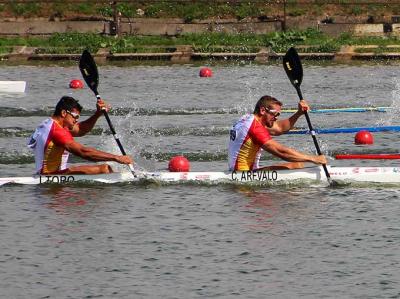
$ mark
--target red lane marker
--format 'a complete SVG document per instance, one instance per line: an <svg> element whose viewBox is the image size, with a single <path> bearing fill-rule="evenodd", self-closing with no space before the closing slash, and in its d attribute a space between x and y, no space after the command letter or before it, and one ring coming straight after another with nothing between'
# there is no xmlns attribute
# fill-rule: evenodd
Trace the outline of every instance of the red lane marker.
<svg viewBox="0 0 400 299"><path fill-rule="evenodd" d="M400 154L337 154L339 155L335 155L335 159L341 160L342 159L400 159Z"/></svg>

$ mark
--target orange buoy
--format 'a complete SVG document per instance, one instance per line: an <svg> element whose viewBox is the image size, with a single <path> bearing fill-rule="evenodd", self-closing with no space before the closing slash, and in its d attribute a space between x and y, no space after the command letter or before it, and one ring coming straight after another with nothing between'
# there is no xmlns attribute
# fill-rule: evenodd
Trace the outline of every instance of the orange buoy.
<svg viewBox="0 0 400 299"><path fill-rule="evenodd" d="M200 74L199 72L200 77L212 77L213 74L211 69L206 67L200 69Z"/></svg>
<svg viewBox="0 0 400 299"><path fill-rule="evenodd" d="M357 132L355 136L355 144L360 145L368 144L372 144L374 143L374 139L372 134L368 131L366 130L362 130L358 132Z"/></svg>
<svg viewBox="0 0 400 299"><path fill-rule="evenodd" d="M188 172L190 169L190 164L187 158L183 156L174 156L169 162L168 168L170 172Z"/></svg>
<svg viewBox="0 0 400 299"><path fill-rule="evenodd" d="M84 85L82 81L78 79L74 79L70 81L69 87L73 89L80 89L84 87Z"/></svg>

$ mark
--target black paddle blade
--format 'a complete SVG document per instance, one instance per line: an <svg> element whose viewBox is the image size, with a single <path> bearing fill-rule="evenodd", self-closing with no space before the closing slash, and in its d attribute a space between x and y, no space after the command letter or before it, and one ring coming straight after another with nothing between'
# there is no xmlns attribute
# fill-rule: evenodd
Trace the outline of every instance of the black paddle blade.
<svg viewBox="0 0 400 299"><path fill-rule="evenodd" d="M80 59L79 63L79 67L83 77L86 83L95 94L97 96L98 94L97 89L99 81L99 79L97 67L95 62L92 56L89 52L88 50L84 50Z"/></svg>
<svg viewBox="0 0 400 299"><path fill-rule="evenodd" d="M301 85L303 77L303 70L299 55L294 47L291 47L287 52L284 57L283 60L283 66L292 84L297 88Z"/></svg>

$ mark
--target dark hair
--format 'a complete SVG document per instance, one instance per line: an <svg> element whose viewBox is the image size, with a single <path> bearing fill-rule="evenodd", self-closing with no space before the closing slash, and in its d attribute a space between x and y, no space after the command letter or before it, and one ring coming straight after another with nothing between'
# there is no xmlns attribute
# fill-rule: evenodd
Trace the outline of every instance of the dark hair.
<svg viewBox="0 0 400 299"><path fill-rule="evenodd" d="M271 96L267 95L265 95L260 98L256 104L254 111L255 114L258 114L260 111L261 107L271 108L270 105L277 104L275 105L283 106L282 102Z"/></svg>
<svg viewBox="0 0 400 299"><path fill-rule="evenodd" d="M75 109L79 111L80 112L82 111L82 107L78 102L78 100L76 100L72 97L68 96L63 96L59 101L56 106L53 115L56 116L60 116L62 110L66 110L70 111L73 109Z"/></svg>

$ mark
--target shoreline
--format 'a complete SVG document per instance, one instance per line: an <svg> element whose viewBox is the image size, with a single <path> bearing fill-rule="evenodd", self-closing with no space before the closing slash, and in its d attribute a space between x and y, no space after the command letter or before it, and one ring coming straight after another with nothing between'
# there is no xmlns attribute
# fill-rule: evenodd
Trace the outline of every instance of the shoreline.
<svg viewBox="0 0 400 299"><path fill-rule="evenodd" d="M260 64L268 64L268 63L281 60L285 53L275 52L267 48L262 48L257 52L248 53L238 52L195 52L191 46L177 46L173 52L165 52L139 53L114 53L106 48L100 48L93 56L97 63L104 64L114 62L163 62L175 64L184 64L208 61L223 62L236 60L254 62ZM357 61L379 61L400 60L400 52L385 52L381 53L367 52L356 52L357 46L344 46L337 52L302 52L298 54L303 60L322 61L331 61L339 63L349 63ZM37 50L42 48L19 46L15 46L11 53L4 53L0 54L0 63L21 64L25 64L31 62L61 62L76 61L80 59L82 53L65 53L39 54ZM378 48L378 45L367 45L358 47L362 48ZM304 48L304 46L296 46L296 48ZM392 46L397 48L399 46Z"/></svg>

